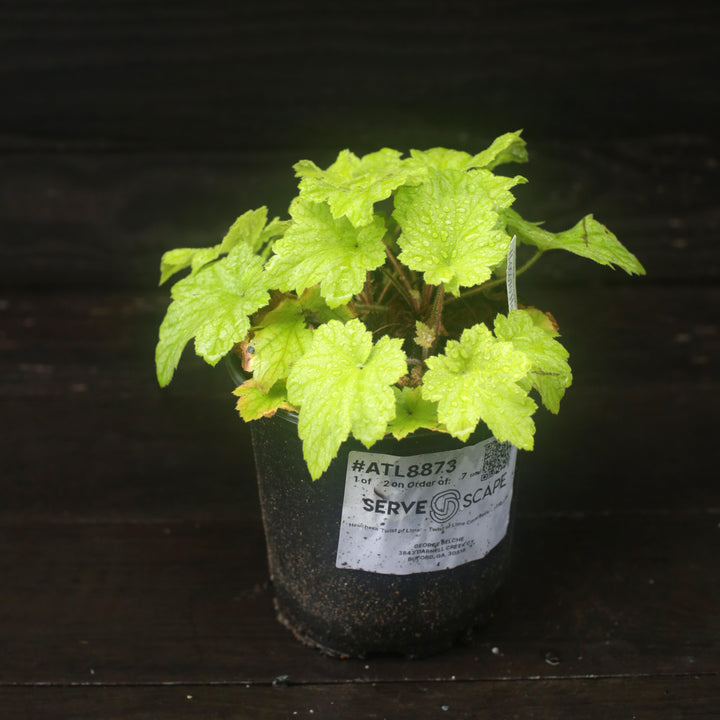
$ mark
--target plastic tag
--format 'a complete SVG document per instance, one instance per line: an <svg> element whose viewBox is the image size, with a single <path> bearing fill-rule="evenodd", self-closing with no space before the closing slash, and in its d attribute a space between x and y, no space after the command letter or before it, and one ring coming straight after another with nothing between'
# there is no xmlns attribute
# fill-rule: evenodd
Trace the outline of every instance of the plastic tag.
<svg viewBox="0 0 720 720"><path fill-rule="evenodd" d="M402 575L448 569L485 557L507 533L517 448L491 438L482 442L456 450L403 457L369 452L354 451L349 454L342 516L336 563L337 568L358 569L376 573Z"/></svg>
<svg viewBox="0 0 720 720"><path fill-rule="evenodd" d="M513 236L508 250L506 268L506 284L508 303L508 311L517 310L516 269L516 236Z"/></svg>

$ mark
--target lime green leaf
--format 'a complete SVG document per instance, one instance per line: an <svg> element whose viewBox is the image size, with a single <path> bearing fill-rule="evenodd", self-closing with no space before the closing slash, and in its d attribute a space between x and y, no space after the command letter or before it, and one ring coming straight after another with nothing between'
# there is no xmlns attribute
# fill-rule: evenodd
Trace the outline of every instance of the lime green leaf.
<svg viewBox="0 0 720 720"><path fill-rule="evenodd" d="M163 254L161 261L161 274L160 285L175 274L189 266L194 273L223 254L227 253L240 242L245 243L254 251L258 250L270 236L268 233L282 234L282 224L276 217L266 228L267 208L263 206L255 210L247 211L236 220L226 234L221 243L206 248L182 248L171 250Z"/></svg>
<svg viewBox="0 0 720 720"><path fill-rule="evenodd" d="M254 353L254 363L253 374L260 387L267 390L273 386L278 380L286 378L292 365L308 348L312 340L312 331L307 327L301 303L294 299L286 299L264 317L259 329L254 333L253 341Z"/></svg>
<svg viewBox="0 0 720 720"><path fill-rule="evenodd" d="M526 221L514 211L509 209L506 214L508 232L517 235L519 241L538 247L540 250L563 249L607 266L616 265L630 274L645 274L645 270L636 257L621 244L613 233L591 215L587 215L571 229L558 233L552 233L543 229L537 224Z"/></svg>
<svg viewBox="0 0 720 720"><path fill-rule="evenodd" d="M159 284L162 285L174 274L190 266L194 257L208 248L177 248L166 252L162 255L160 267L160 271L161 275Z"/></svg>
<svg viewBox="0 0 720 720"><path fill-rule="evenodd" d="M532 365L528 377L530 383L539 393L546 408L554 413L559 413L559 405L566 388L570 386L572 379L571 369L567 362L569 353L557 340L553 339L554 330L547 331L536 323L532 315L524 310L513 310L508 316L498 315L495 320L495 334L499 340L511 342L514 347L524 353L529 359Z"/></svg>
<svg viewBox="0 0 720 720"><path fill-rule="evenodd" d="M471 170L470 169L469 174L473 181L482 187L492 201L495 209L497 211L507 208L514 202L515 198L513 194L510 190L514 186L527 183L527 179L519 175L512 177L512 178L500 175L496 175L490 171L485 169L480 168Z"/></svg>
<svg viewBox="0 0 720 720"><path fill-rule="evenodd" d="M332 320L316 330L311 347L292 367L287 384L290 403L300 408L298 431L303 443L304 456L313 479L317 479L328 466L341 444L351 433L368 447L385 434L388 422L395 416L395 398L391 387L407 370L405 356L401 348L402 340L383 337L374 345L371 334L357 318L345 324Z"/></svg>
<svg viewBox="0 0 720 720"><path fill-rule="evenodd" d="M285 388L282 383L278 383L266 392L254 379L250 379L237 388L232 392L239 398L236 407L244 421L256 420L265 417L270 417L276 413L278 409L294 410L293 406L288 402Z"/></svg>
<svg viewBox="0 0 720 720"><path fill-rule="evenodd" d="M414 168L432 168L442 170L451 169L465 171L474 168L484 168L488 170L492 170L499 165L511 162L527 162L528 158L525 141L520 138L520 131L505 134L495 139L490 147L473 156L466 152L439 147L423 151L414 149L410 151L411 159L407 162Z"/></svg>
<svg viewBox="0 0 720 720"><path fill-rule="evenodd" d="M271 252L275 241L278 237L282 237L291 224L290 220L281 221L277 216L269 222L263 230L256 244L258 249L257 251L263 259L267 259Z"/></svg>
<svg viewBox="0 0 720 720"><path fill-rule="evenodd" d="M398 258L413 270L424 272L426 282L435 285L442 283L455 295L459 294L459 286L475 286L490 278L493 267L505 257L511 238L498 227L498 209L505 207L513 200L509 189L516 181L506 178L500 178L484 170L472 175L457 170L435 171L430 171L429 180L416 187L402 187L396 195L394 216L403 229L398 241L402 251Z"/></svg>
<svg viewBox="0 0 720 720"><path fill-rule="evenodd" d="M512 162L523 163L528 161L528 156L525 141L520 137L521 131L506 133L496 138L493 142L487 149L476 155L473 159L473 167L477 166L491 170L500 165Z"/></svg>
<svg viewBox="0 0 720 720"><path fill-rule="evenodd" d="M519 448L532 449L533 444L534 424L531 417L537 406L518 382L525 378L532 364L525 354L515 349L511 343L497 340L484 324L479 324L465 330L459 341L448 341L444 355L430 357L427 361L428 369L423 378L423 395L425 399L438 402L438 417L452 435L465 441L480 420L484 421L500 442L508 440Z"/></svg>
<svg viewBox="0 0 720 720"><path fill-rule="evenodd" d="M394 387L396 402L396 416L388 425L387 431L392 433L396 439L401 439L420 428L433 429L439 429L439 423L437 413L437 404L424 399L421 392L421 388L401 388Z"/></svg>
<svg viewBox="0 0 720 720"><path fill-rule="evenodd" d="M526 307L524 311L531 316L535 325L543 329L551 337L557 337L560 335L557 323L555 319L550 313L542 311L534 307Z"/></svg>
<svg viewBox="0 0 720 720"><path fill-rule="evenodd" d="M387 148L378 151L359 158L348 150L341 151L333 164L324 171L309 160L301 161L294 166L297 176L302 179L299 185L301 196L316 203L327 202L334 218L346 217L355 226L367 225L373 221L374 203L389 197L396 188L406 183L419 181L415 171L400 159L401 152Z"/></svg>
<svg viewBox="0 0 720 720"><path fill-rule="evenodd" d="M424 151L413 149L410 151L411 159L406 162L412 166L418 169L456 170L463 171L473 167L473 156L466 152L440 147L436 147Z"/></svg>
<svg viewBox="0 0 720 720"><path fill-rule="evenodd" d="M172 301L160 328L159 342L156 351L156 364L159 383L163 387L170 382L185 345L194 337L196 350L209 364L214 365L238 342L244 339L250 328L249 316L268 302L269 295L261 261L246 245L238 245L228 256L177 282L172 289Z"/></svg>
<svg viewBox="0 0 720 720"><path fill-rule="evenodd" d="M325 323L333 319L338 320L344 323L358 315L347 305L341 305L336 307L330 308L321 294L319 286L315 286L306 290L300 297L300 302L303 309L308 312L313 323L318 324Z"/></svg>
<svg viewBox="0 0 720 720"><path fill-rule="evenodd" d="M416 323L416 330L415 341L418 346L425 348L431 348L434 344L436 340L435 331L426 324L418 320Z"/></svg>
<svg viewBox="0 0 720 720"><path fill-rule="evenodd" d="M293 223L282 239L276 242L274 248L275 254L267 264L271 279L281 290L301 293L307 288L319 283L321 294L331 308L346 303L363 288L367 272L375 269L384 263L386 256L382 240L385 230L383 220L377 216L371 224L360 228L354 227L346 218L334 219L327 205L307 201L301 197L291 204Z"/></svg>
<svg viewBox="0 0 720 720"><path fill-rule="evenodd" d="M262 235L266 224L267 216L267 208L263 206L255 210L251 210L246 212L237 219L229 229L222 241L220 245L220 252L224 253L228 252L238 244L243 243L247 245L256 253L262 244Z"/></svg>

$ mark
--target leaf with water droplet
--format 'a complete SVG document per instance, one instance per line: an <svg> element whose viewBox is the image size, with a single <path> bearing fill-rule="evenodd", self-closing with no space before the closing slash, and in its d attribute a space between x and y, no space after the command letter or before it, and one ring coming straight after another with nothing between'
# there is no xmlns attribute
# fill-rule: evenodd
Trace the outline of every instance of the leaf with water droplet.
<svg viewBox="0 0 720 720"><path fill-rule="evenodd" d="M389 424L387 429L396 439L400 439L421 428L432 429L439 429L436 403L423 399L420 387L415 388L405 387L401 389L394 386L396 402L396 416Z"/></svg>
<svg viewBox="0 0 720 720"><path fill-rule="evenodd" d="M301 196L292 203L290 211L293 222L281 240L277 241L274 247L275 254L268 263L268 270L271 280L279 290L301 293L315 285L320 285L320 292L330 308L334 308L346 303L363 288L367 273L382 265L386 261L385 249L382 240L386 228L381 217L375 217L371 223L359 228L353 226L347 218L333 219L329 206L309 201Z"/></svg>
<svg viewBox="0 0 720 720"><path fill-rule="evenodd" d="M495 335L501 340L510 342L528 357L532 365L529 374L523 382L537 390L546 408L554 413L558 413L560 403L566 388L570 386L572 379L571 369L567 362L569 354L565 348L553 337L557 334L554 329L547 330L540 323L548 319L542 314L534 315L524 310L513 310L508 316L498 315L495 320Z"/></svg>
<svg viewBox="0 0 720 720"><path fill-rule="evenodd" d="M349 150L342 150L334 163L324 171L308 159L301 161L294 166L297 176L302 178L299 185L301 196L314 202L328 204L334 219L345 217L354 225L359 227L373 222L374 203L390 197L393 191L401 185L419 182L424 173L401 159L401 153L388 147L359 158Z"/></svg>
<svg viewBox="0 0 720 720"><path fill-rule="evenodd" d="M447 343L444 354L427 358L428 370L423 377L422 394L425 399L438 402L438 417L452 435L465 441L482 419L500 442L508 440L521 449L533 449L534 424L531 416L538 407L528 395L528 390L517 383L525 378L532 364L525 354L515 349L511 343L497 340L483 323L464 330L459 341L452 340Z"/></svg>
<svg viewBox="0 0 720 720"><path fill-rule="evenodd" d="M395 415L395 397L391 387L407 370L406 359L402 349L402 340L382 336L374 345L372 335L358 318L344 324L334 319L316 329L310 349L292 366L287 383L288 397L291 403L299 408L298 432L303 442L303 453L313 479L317 479L328 466L343 441L351 434L368 447L384 435L389 422Z"/></svg>
<svg viewBox="0 0 720 720"><path fill-rule="evenodd" d="M301 301L291 298L286 298L275 308L264 316L253 337L254 354L253 361L253 374L260 387L268 391L278 380L286 378L293 364L309 347L312 340L312 331L306 324Z"/></svg>
<svg viewBox="0 0 720 720"><path fill-rule="evenodd" d="M262 260L243 244L237 246L224 258L177 282L172 288L172 301L161 325L156 353L156 364L159 383L163 387L170 382L185 345L194 337L196 352L213 366L231 350L234 344L244 340L250 328L249 316L269 301L267 277L263 270Z"/></svg>
<svg viewBox="0 0 720 720"><path fill-rule="evenodd" d="M430 170L427 181L415 187L403 187L396 193L394 217L403 229L398 241L402 251L398 258L413 270L423 272L426 282L435 285L444 283L447 290L457 296L460 286L472 287L490 278L493 268L506 256L510 238L498 225L499 211L509 206L513 199L509 189L517 180L508 178L500 178L485 170L470 174L457 170ZM429 211L432 219L429 223L424 221ZM460 206L464 212L457 212Z"/></svg>
<svg viewBox="0 0 720 720"><path fill-rule="evenodd" d="M433 148L423 151L412 149L409 163L419 167L445 170L449 169L466 171L475 168L482 168L492 170L499 165L511 162L525 163L528 159L525 141L520 137L521 131L507 133L495 139L488 148L473 156L466 152L440 147Z"/></svg>

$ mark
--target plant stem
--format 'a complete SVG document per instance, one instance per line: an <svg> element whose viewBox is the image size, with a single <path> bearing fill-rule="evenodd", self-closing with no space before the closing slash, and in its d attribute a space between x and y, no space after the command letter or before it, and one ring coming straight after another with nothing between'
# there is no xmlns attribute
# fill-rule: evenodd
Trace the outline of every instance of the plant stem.
<svg viewBox="0 0 720 720"><path fill-rule="evenodd" d="M444 285L440 284L436 293L433 311L435 320L434 331L435 342L437 342L441 325L441 321L444 302Z"/></svg>
<svg viewBox="0 0 720 720"><path fill-rule="evenodd" d="M396 271L400 277L404 285L407 292L407 298L409 301L412 308L417 312L419 309L419 304L418 300L415 296L415 292L407 277L403 271L402 268L397 260L386 244L384 243L386 253Z"/></svg>
<svg viewBox="0 0 720 720"><path fill-rule="evenodd" d="M382 270L383 274L389 279L389 285L392 285L396 289L398 293L410 306L414 308L414 301L411 295L408 294L408 290L406 288L396 277L391 271L383 267Z"/></svg>
<svg viewBox="0 0 720 720"><path fill-rule="evenodd" d="M423 309L427 307L430 303L430 299L431 299L434 286L430 284L426 284L423 292L422 305Z"/></svg>
<svg viewBox="0 0 720 720"><path fill-rule="evenodd" d="M432 314L430 320L433 324L433 343L431 347L423 347L422 356L424 362L429 355L431 350L435 350L439 336L444 300L444 285L440 284L437 289L434 300Z"/></svg>
<svg viewBox="0 0 720 720"><path fill-rule="evenodd" d="M358 296L358 298L362 304L372 304L373 300L373 291L372 286L371 273L368 271L366 274L366 278L364 286L362 291Z"/></svg>
<svg viewBox="0 0 720 720"><path fill-rule="evenodd" d="M382 303L383 300L387 292L392 285L392 283L391 282L387 282L383 287L378 298L377 299L377 303Z"/></svg>

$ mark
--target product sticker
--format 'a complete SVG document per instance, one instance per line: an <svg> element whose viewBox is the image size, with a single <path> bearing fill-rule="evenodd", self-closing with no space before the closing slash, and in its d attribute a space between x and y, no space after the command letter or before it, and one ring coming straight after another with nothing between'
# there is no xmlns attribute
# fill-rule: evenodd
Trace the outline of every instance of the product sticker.
<svg viewBox="0 0 720 720"><path fill-rule="evenodd" d="M401 575L449 569L484 557L501 541L507 532L517 449L510 444L491 439L455 450L404 457L355 450L349 454L342 517L336 563L337 568L358 569L376 573Z"/></svg>

